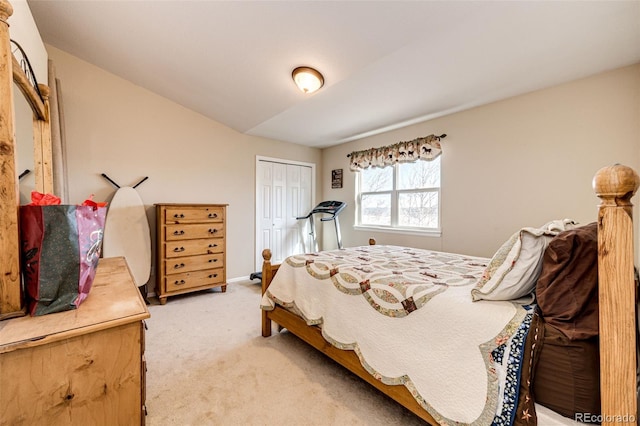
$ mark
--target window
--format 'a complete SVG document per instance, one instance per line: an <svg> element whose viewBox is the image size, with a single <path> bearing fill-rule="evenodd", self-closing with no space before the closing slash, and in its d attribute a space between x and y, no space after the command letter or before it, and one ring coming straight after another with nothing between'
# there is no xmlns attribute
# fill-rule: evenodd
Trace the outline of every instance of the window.
<svg viewBox="0 0 640 426"><path fill-rule="evenodd" d="M430 161L421 160L408 163L399 163L382 168L372 167L361 170L358 174L357 195L357 225L390 228L423 230L428 231L440 231L440 187L441 163L439 157Z"/></svg>

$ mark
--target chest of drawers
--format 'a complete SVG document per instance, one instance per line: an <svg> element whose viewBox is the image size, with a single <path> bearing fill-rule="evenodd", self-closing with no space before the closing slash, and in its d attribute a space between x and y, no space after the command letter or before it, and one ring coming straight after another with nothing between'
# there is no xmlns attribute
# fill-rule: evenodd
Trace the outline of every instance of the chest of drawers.
<svg viewBox="0 0 640 426"><path fill-rule="evenodd" d="M156 292L161 304L166 304L167 297L220 286L222 291L226 291L226 204L156 204L157 233Z"/></svg>

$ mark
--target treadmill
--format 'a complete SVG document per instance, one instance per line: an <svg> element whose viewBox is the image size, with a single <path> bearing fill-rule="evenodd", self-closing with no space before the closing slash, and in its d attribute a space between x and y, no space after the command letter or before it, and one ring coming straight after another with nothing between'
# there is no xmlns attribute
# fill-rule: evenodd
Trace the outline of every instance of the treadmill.
<svg viewBox="0 0 640 426"><path fill-rule="evenodd" d="M299 220L309 219L310 225L310 230L309 234L312 239L314 251L317 252L318 248L315 231L315 225L314 216L315 214L330 215L330 216L320 218L321 222L333 221L335 226L336 236L338 248L342 250L342 245L338 214L346 207L346 203L339 201L322 201L305 216L295 218Z"/></svg>

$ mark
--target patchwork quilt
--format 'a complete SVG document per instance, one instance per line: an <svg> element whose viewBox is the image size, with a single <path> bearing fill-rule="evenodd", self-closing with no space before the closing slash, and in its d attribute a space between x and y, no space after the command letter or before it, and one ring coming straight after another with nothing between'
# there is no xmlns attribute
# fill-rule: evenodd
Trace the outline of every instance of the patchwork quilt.
<svg viewBox="0 0 640 426"><path fill-rule="evenodd" d="M354 350L365 368L375 377L386 384L406 386L419 403L441 424L452 425L472 424L477 425L510 424L516 410L522 354L533 311L531 307L503 301L486 301L472 302L470 291L481 277L489 259L395 246L374 245L292 256L283 262L261 302L261 309L271 310L278 304L298 314L310 325L320 325L325 339L338 348Z"/></svg>

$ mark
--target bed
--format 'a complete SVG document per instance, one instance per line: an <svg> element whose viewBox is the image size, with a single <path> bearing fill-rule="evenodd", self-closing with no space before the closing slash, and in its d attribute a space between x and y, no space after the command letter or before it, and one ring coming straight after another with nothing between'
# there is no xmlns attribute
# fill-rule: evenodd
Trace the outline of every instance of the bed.
<svg viewBox="0 0 640 426"><path fill-rule="evenodd" d="M262 291L262 335L267 338L272 332L272 322L301 338L381 391L430 424L520 424L574 423L568 416L586 423L637 424L636 363L636 323L632 207L630 200L640 183L637 173L628 167L616 165L598 170L592 185L601 202L595 223L580 226L566 220L554 221L535 229L523 229L513 235L516 241L534 240L535 253L544 254L531 273L521 272L516 291L502 279L497 287L493 281L503 272L516 270L514 242L507 241L491 259L399 247L372 245L289 257L280 265L272 265L270 250L263 250ZM570 381L590 381L588 398L583 395L580 387L567 391L574 406L565 409L555 380L564 370L572 370ZM572 258L587 259L581 247L592 247L593 260L569 264L563 255L570 246ZM538 299L522 297L522 287L536 292ZM580 275L579 295L569 281ZM517 253L523 259L523 247ZM461 336L454 344L453 335Z"/></svg>

